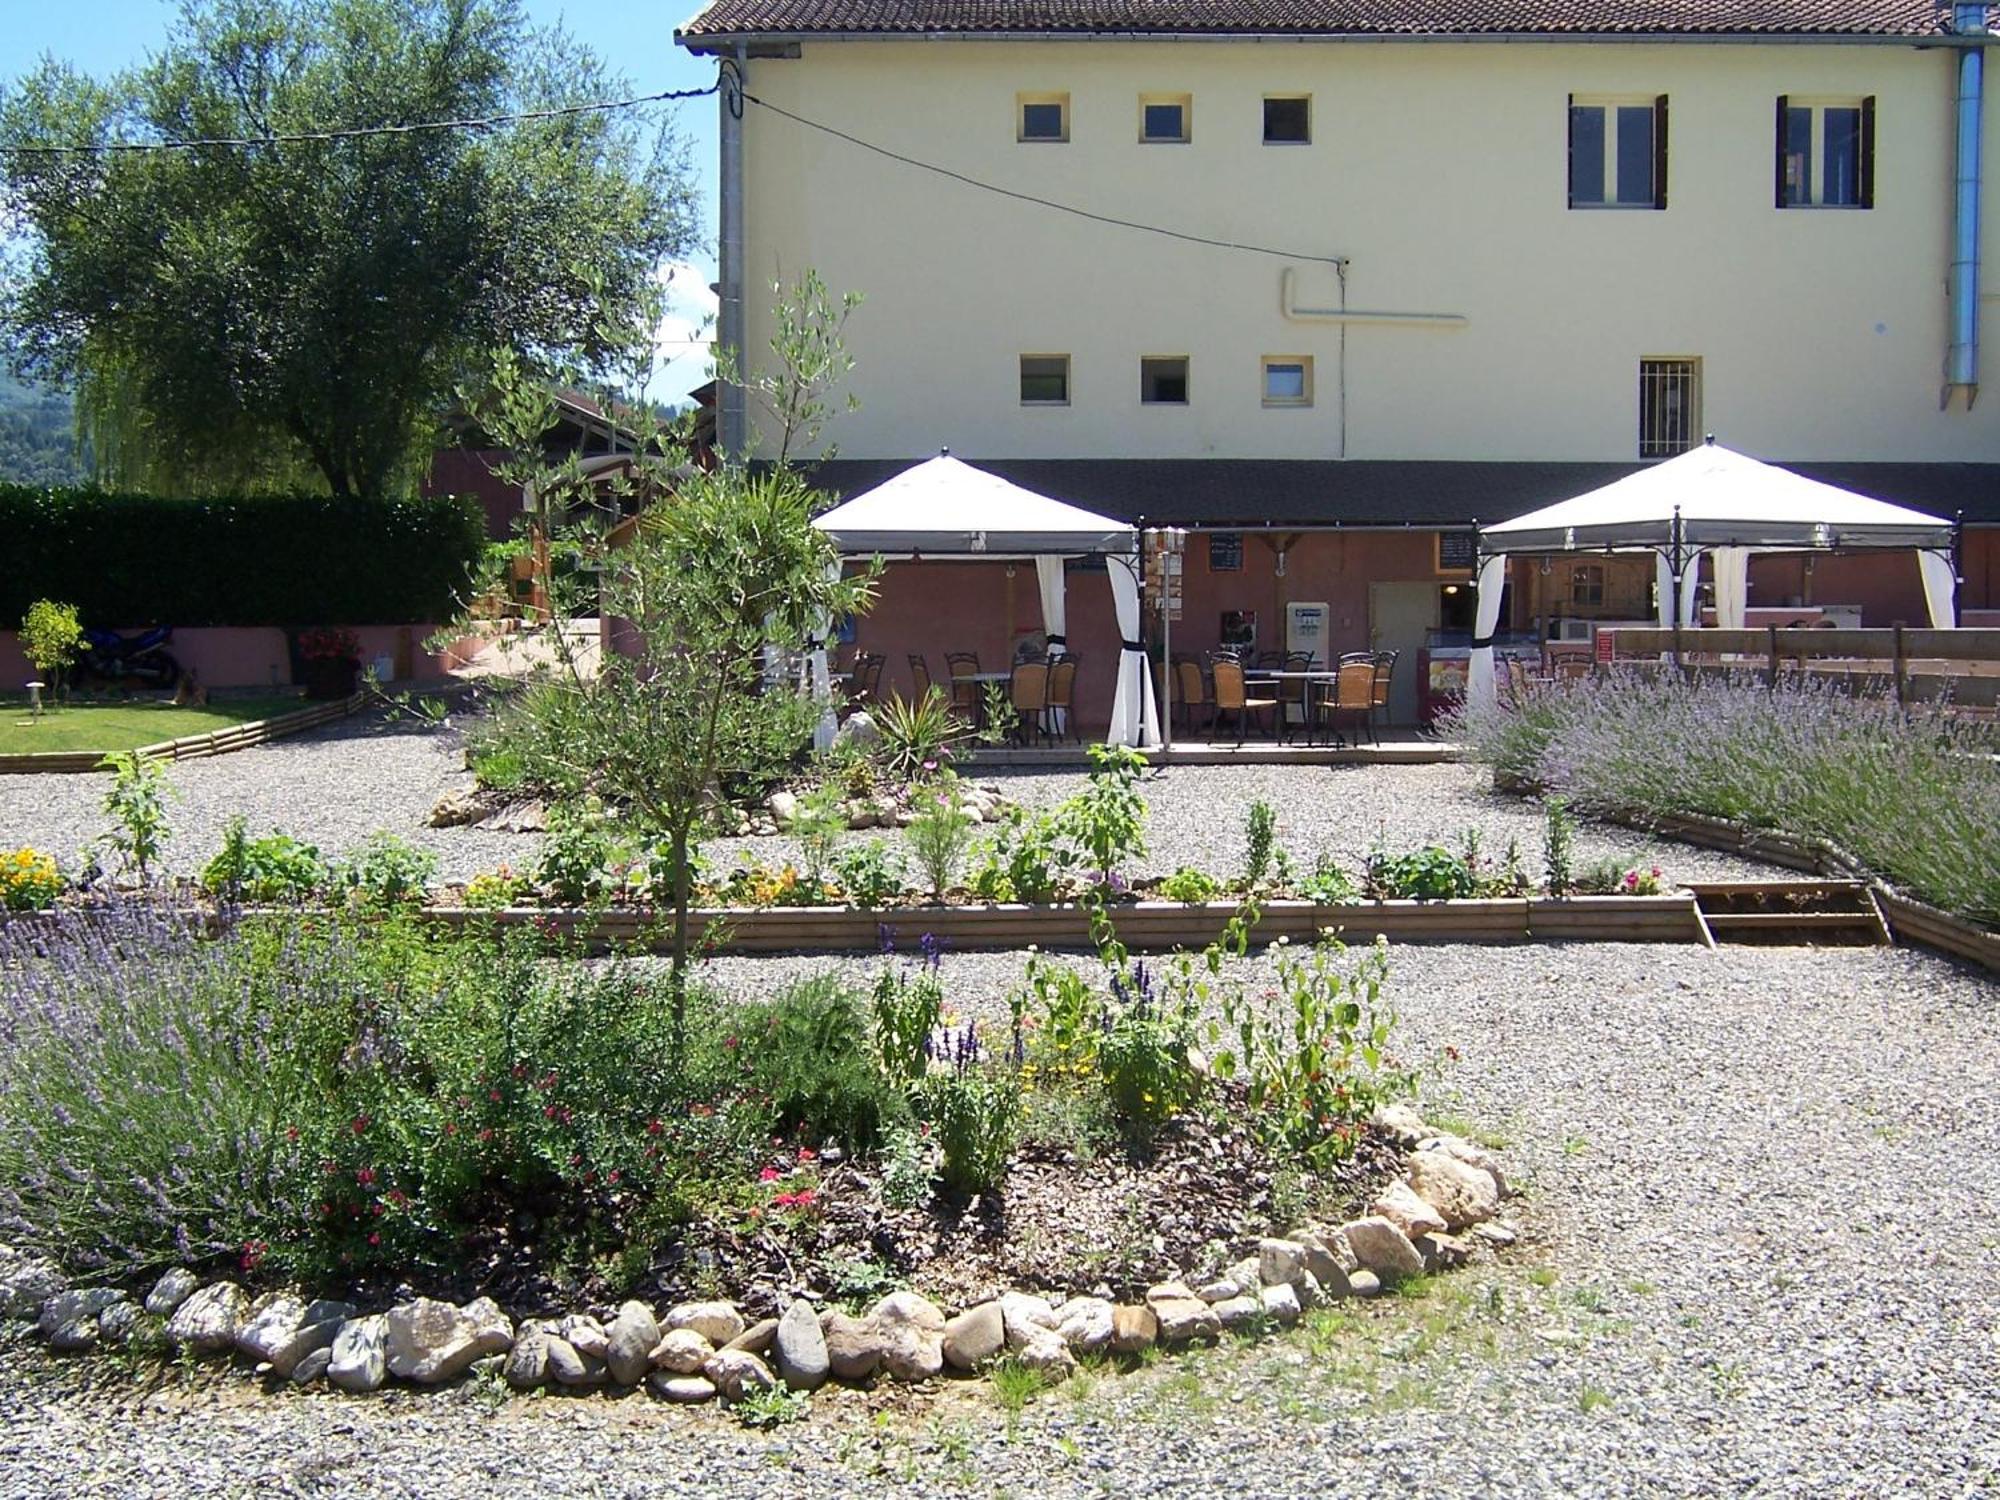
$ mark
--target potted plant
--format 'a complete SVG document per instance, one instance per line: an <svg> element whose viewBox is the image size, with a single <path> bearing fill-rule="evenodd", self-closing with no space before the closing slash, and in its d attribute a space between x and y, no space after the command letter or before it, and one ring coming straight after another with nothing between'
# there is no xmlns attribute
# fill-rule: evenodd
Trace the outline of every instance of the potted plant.
<svg viewBox="0 0 2000 1500"><path fill-rule="evenodd" d="M360 642L353 631L336 627L302 631L298 638L298 653L307 698L315 700L337 700L351 696L356 690L361 661Z"/></svg>

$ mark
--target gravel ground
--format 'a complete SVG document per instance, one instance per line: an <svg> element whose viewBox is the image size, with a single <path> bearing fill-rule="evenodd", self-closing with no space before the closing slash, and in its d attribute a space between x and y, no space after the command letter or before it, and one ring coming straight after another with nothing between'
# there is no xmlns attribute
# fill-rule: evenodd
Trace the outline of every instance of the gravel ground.
<svg viewBox="0 0 2000 1500"><path fill-rule="evenodd" d="M439 854L441 878L458 881L504 860L519 868L532 866L539 839L529 835L425 827L423 821L439 796L469 787L459 734L355 718L327 730L171 768L173 837L165 853L168 870L193 873L212 855L232 814L244 814L254 835L275 826L317 845L329 858L349 852L376 829L389 829ZM1492 794L1480 768L1447 765L1359 767L1237 766L1177 768L1148 776L1149 852L1135 872L1164 874L1186 864L1224 875L1240 867L1249 804L1262 797L1279 810L1278 839L1303 866L1325 853L1356 870L1375 841L1395 853L1435 840L1457 846L1464 829L1478 827L1486 856L1498 860L1514 838L1530 871L1540 873L1541 817L1534 803ZM35 844L70 862L107 826L100 806L106 778L94 776L0 776L0 845ZM1577 866L1614 858L1626 864L1656 863L1680 878L1752 878L1773 873L1768 866L1591 824L1577 838ZM1007 796L1030 807L1054 806L1086 783L1081 773L1021 770L993 775ZM722 866L744 851L773 864L797 857L789 839L715 840L708 852Z"/></svg>
<svg viewBox="0 0 2000 1500"><path fill-rule="evenodd" d="M1504 1136L1525 1242L1506 1259L1445 1277L1422 1300L1394 1299L1356 1311L1348 1326L1182 1359L1041 1400L1010 1422L979 1385L908 1395L823 1397L811 1421L767 1436L639 1400L490 1403L467 1391L357 1401L287 1392L260 1402L245 1379L116 1403L71 1395L26 1351L0 1361L0 1495L657 1495L845 1497L857 1493L1071 1496L1534 1495L1967 1495L2000 1487L2000 1343L1991 1318L2000 1244L1992 1225L2000 1184L2000 993L1983 978L1911 951L1559 946L1401 949L1394 984L1411 1050L1458 1049L1427 1102ZM954 996L996 1005L1019 956L962 954L945 959ZM718 962L710 977L734 990L766 987L804 961Z"/></svg>

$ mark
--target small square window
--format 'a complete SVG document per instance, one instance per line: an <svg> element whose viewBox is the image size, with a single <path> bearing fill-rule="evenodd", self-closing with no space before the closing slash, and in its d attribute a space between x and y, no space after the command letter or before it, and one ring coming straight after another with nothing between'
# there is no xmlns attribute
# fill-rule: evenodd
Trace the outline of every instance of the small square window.
<svg viewBox="0 0 2000 1500"><path fill-rule="evenodd" d="M1191 120L1192 96L1188 94L1148 94L1140 96L1140 140L1144 143L1188 143L1191 139Z"/></svg>
<svg viewBox="0 0 2000 1500"><path fill-rule="evenodd" d="M1140 360L1141 398L1143 404L1187 404L1189 399L1189 360L1183 356L1167 357L1145 357Z"/></svg>
<svg viewBox="0 0 2000 1500"><path fill-rule="evenodd" d="M1574 606L1602 606L1605 596L1605 568L1599 564L1577 564L1572 568L1569 603Z"/></svg>
<svg viewBox="0 0 2000 1500"><path fill-rule="evenodd" d="M1020 400L1022 405L1068 405L1070 397L1070 356L1063 355L1021 355L1020 360Z"/></svg>
<svg viewBox="0 0 2000 1500"><path fill-rule="evenodd" d="M1263 141L1267 144L1306 144L1310 142L1310 96L1266 96L1263 102Z"/></svg>
<svg viewBox="0 0 2000 1500"><path fill-rule="evenodd" d="M1065 93L1024 93L1017 95L1017 140L1021 142L1061 143L1069 141L1069 95Z"/></svg>
<svg viewBox="0 0 2000 1500"><path fill-rule="evenodd" d="M1267 407L1303 407L1312 405L1313 363L1311 356L1265 356L1262 360L1262 403Z"/></svg>

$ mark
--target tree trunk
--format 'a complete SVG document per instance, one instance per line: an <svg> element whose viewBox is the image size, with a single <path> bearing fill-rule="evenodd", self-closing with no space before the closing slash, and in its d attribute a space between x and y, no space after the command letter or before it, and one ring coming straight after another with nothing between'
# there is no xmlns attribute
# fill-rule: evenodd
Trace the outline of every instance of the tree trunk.
<svg viewBox="0 0 2000 1500"><path fill-rule="evenodd" d="M686 821L676 823L671 839L671 848L674 865L675 908L669 979L671 1013L671 1046L676 1066L685 1058L686 973L691 882L687 856L688 831Z"/></svg>

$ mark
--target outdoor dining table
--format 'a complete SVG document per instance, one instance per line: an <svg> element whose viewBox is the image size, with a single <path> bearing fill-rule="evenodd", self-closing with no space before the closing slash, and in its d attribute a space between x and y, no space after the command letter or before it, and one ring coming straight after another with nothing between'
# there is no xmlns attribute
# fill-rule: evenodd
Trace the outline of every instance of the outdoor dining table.
<svg viewBox="0 0 2000 1500"><path fill-rule="evenodd" d="M1245 668L1243 676L1246 684L1266 682L1275 684L1287 681L1304 681L1305 687L1300 707L1309 739L1316 720L1314 712L1316 694L1326 687L1338 684L1338 667L1311 669ZM1337 734L1335 738L1338 743L1345 744L1345 736ZM1291 705L1280 701L1279 707L1281 711Z"/></svg>

